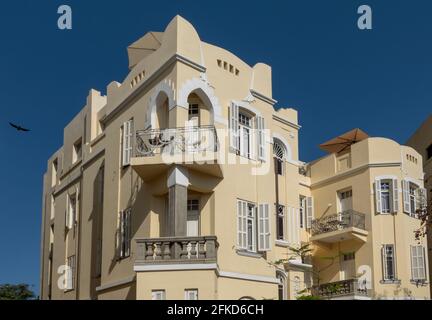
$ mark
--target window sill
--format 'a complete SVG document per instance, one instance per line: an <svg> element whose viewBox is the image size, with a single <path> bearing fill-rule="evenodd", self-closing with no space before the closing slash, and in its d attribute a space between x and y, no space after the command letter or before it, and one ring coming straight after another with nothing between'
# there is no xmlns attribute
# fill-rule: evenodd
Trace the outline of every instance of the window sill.
<svg viewBox="0 0 432 320"><path fill-rule="evenodd" d="M429 284L426 280L415 280L411 279L410 282L412 284L418 286L425 286Z"/></svg>
<svg viewBox="0 0 432 320"><path fill-rule="evenodd" d="M393 280L382 280L381 279L380 284L401 284L401 280L397 279Z"/></svg>
<svg viewBox="0 0 432 320"><path fill-rule="evenodd" d="M260 253L252 252L241 250L236 250L236 252L238 255L248 257L255 258L259 259L263 257L264 256Z"/></svg>
<svg viewBox="0 0 432 320"><path fill-rule="evenodd" d="M275 245L280 247L284 247L286 248L290 246L290 245L287 241L281 240L275 240Z"/></svg>

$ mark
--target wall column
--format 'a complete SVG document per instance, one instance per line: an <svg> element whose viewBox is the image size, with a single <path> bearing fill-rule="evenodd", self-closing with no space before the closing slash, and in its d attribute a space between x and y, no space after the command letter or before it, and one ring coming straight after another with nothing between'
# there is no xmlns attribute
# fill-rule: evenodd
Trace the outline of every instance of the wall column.
<svg viewBox="0 0 432 320"><path fill-rule="evenodd" d="M169 175L167 184L169 192L167 228L167 236L172 237L185 237L187 234L187 206L188 192L187 188L189 184L188 170L179 166L175 166Z"/></svg>

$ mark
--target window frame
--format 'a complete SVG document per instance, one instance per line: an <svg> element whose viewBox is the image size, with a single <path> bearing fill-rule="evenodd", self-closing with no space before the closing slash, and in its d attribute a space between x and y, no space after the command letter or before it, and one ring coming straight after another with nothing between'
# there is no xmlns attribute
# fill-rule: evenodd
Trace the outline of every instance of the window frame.
<svg viewBox="0 0 432 320"><path fill-rule="evenodd" d="M152 290L152 301L162 301L166 300L166 290L162 289L155 289L157 290ZM159 299L157 295L160 295L160 297Z"/></svg>
<svg viewBox="0 0 432 320"><path fill-rule="evenodd" d="M132 216L132 209L128 208L120 212L119 231L119 259L125 259L131 257L131 238Z"/></svg>
<svg viewBox="0 0 432 320"><path fill-rule="evenodd" d="M199 300L199 290L197 289L185 289L184 294L185 292L185 300L188 301L195 301ZM194 296L193 299L190 299L190 296L191 292Z"/></svg>
<svg viewBox="0 0 432 320"><path fill-rule="evenodd" d="M383 273L382 277L384 283L393 283L398 281L397 277L396 260L395 245L393 244L384 244L382 248L382 255ZM390 258L391 256L392 277L389 276L388 263L389 255L389 251L388 253L387 249L391 248L391 253Z"/></svg>

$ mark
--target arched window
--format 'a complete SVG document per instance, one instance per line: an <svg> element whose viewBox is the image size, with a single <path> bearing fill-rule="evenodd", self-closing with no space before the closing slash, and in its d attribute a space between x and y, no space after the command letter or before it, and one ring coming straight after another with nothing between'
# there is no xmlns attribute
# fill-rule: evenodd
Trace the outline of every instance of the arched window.
<svg viewBox="0 0 432 320"><path fill-rule="evenodd" d="M276 139L274 139L273 148L273 154L275 161L275 170L278 175L283 175L283 167L284 161L286 158L286 149L284 145L280 140Z"/></svg>
<svg viewBox="0 0 432 320"><path fill-rule="evenodd" d="M287 298L287 286L286 277L281 271L277 271L276 273L276 277L279 281L278 286L278 299L281 300L286 300Z"/></svg>

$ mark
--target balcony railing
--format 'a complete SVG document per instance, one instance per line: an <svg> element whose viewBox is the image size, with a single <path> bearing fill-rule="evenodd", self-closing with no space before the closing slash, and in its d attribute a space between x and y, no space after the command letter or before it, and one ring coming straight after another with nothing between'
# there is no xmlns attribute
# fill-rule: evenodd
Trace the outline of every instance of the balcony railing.
<svg viewBox="0 0 432 320"><path fill-rule="evenodd" d="M346 280L337 282L329 283L317 286L312 287L312 294L324 298L328 298L328 299L341 297L348 296L355 296L370 297L370 292L367 288L366 283L362 282L357 279L352 279L350 280Z"/></svg>
<svg viewBox="0 0 432 320"><path fill-rule="evenodd" d="M141 131L137 131L136 136L136 157L144 157L153 156L157 154L168 154L172 155L184 153L214 152L218 151L218 141L215 126L200 126L198 127L190 127L167 129L153 129Z"/></svg>
<svg viewBox="0 0 432 320"><path fill-rule="evenodd" d="M314 236L330 232L342 230L353 227L365 230L365 215L352 210L348 210L338 214L333 215L325 216L319 219L313 220L312 225L312 235Z"/></svg>
<svg viewBox="0 0 432 320"><path fill-rule="evenodd" d="M215 236L205 236L201 237L179 237L167 238L145 239L137 239L137 264L180 263L207 263L216 262L217 258L217 250L219 245Z"/></svg>

